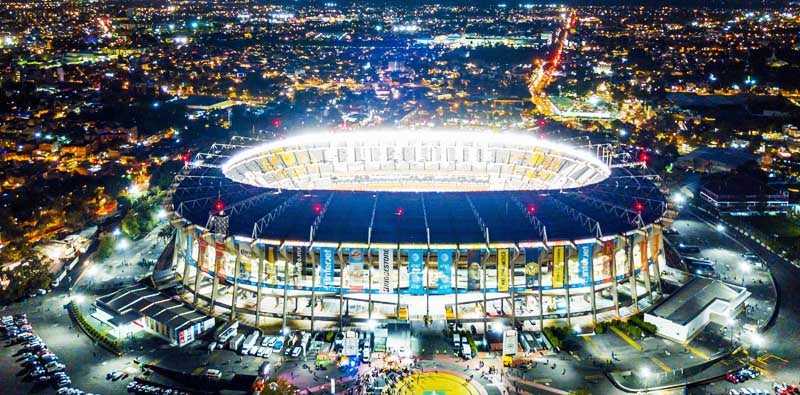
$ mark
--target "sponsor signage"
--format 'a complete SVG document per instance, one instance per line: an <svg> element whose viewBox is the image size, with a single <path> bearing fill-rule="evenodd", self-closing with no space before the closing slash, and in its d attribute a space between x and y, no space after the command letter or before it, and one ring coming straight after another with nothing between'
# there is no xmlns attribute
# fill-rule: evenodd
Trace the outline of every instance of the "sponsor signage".
<svg viewBox="0 0 800 395"><path fill-rule="evenodd" d="M409 278L409 292L413 295L420 295L424 293L423 282L423 256L424 250L408 250L408 256L409 262L408 266Z"/></svg>
<svg viewBox="0 0 800 395"><path fill-rule="evenodd" d="M292 257L294 272L297 273L301 273L305 276L312 275L313 267L309 264L307 264L306 253L306 248L301 246L293 246L292 249Z"/></svg>
<svg viewBox="0 0 800 395"><path fill-rule="evenodd" d="M215 261L214 266L215 264L215 275L222 279L227 279L224 265L224 260L225 244L220 242L215 242L215 253L214 257Z"/></svg>
<svg viewBox="0 0 800 395"><path fill-rule="evenodd" d="M480 285L481 265L480 261L481 257L481 253L480 250L468 250L467 255L468 272L467 285L467 289L471 291L475 291L480 290Z"/></svg>
<svg viewBox="0 0 800 395"><path fill-rule="evenodd" d="M452 250L446 249L448 250L439 250L437 254L438 279L437 286L438 289L448 291L452 289Z"/></svg>
<svg viewBox="0 0 800 395"><path fill-rule="evenodd" d="M555 246L553 249L553 263L552 286L554 288L563 288L564 284L565 266L565 246Z"/></svg>
<svg viewBox="0 0 800 395"><path fill-rule="evenodd" d="M362 292L364 287L363 282L364 260L364 253L363 249L357 248L352 248L349 253L348 282L350 291L355 292Z"/></svg>
<svg viewBox="0 0 800 395"><path fill-rule="evenodd" d="M658 257L660 252L660 245L661 239L660 241L661 234L659 233L654 233L653 236L653 241L652 256L653 262L657 262Z"/></svg>
<svg viewBox="0 0 800 395"><path fill-rule="evenodd" d="M640 267L643 272L646 272L648 269L648 242L645 236L639 243L640 263Z"/></svg>
<svg viewBox="0 0 800 395"><path fill-rule="evenodd" d="M389 249L383 249L379 251L381 272L381 291L384 293L391 293L391 281L390 277L392 272L393 266L393 250Z"/></svg>
<svg viewBox="0 0 800 395"><path fill-rule="evenodd" d="M607 278L611 276L612 272L612 265L614 265L616 252L615 247L616 244L614 239L604 241L603 246L603 263L602 272L603 278Z"/></svg>
<svg viewBox="0 0 800 395"><path fill-rule="evenodd" d="M590 281L593 261L593 244L582 244L578 246L578 274L585 284Z"/></svg>
<svg viewBox="0 0 800 395"><path fill-rule="evenodd" d="M538 285L539 273L540 270L539 265L540 252L539 248L524 248L525 258L525 285L527 289L532 289Z"/></svg>
<svg viewBox="0 0 800 395"><path fill-rule="evenodd" d="M507 292L509 289L509 249L504 248L500 249L500 247L497 251L497 284L499 292Z"/></svg>
<svg viewBox="0 0 800 395"><path fill-rule="evenodd" d="M335 257L336 249L331 247L325 247L320 249L320 281L322 286L325 287L334 286L334 261Z"/></svg>
<svg viewBox="0 0 800 395"><path fill-rule="evenodd" d="M265 246L265 253L266 257L265 268L268 283L273 285L277 283L277 248L273 246ZM286 281L286 279L283 280Z"/></svg>
<svg viewBox="0 0 800 395"><path fill-rule="evenodd" d="M208 242L202 237L198 239L199 248L198 259L198 264L201 271L207 273L209 270L208 264L208 260L206 255L206 251L208 246Z"/></svg>

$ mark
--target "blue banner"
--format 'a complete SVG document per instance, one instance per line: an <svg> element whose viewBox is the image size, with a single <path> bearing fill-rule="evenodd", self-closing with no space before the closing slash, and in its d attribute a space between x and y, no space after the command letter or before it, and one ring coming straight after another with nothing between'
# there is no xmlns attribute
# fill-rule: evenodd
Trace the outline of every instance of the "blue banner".
<svg viewBox="0 0 800 395"><path fill-rule="evenodd" d="M593 243L591 244L584 244L578 245L578 275L583 281L583 283L589 283L592 268L593 250Z"/></svg>
<svg viewBox="0 0 800 395"><path fill-rule="evenodd" d="M448 291L452 289L452 258L453 250L447 249L445 250L438 250L437 255L438 278L437 285L438 290L443 291Z"/></svg>
<svg viewBox="0 0 800 395"><path fill-rule="evenodd" d="M424 294L423 281L423 258L424 250L408 250L408 261L409 283L409 293L413 295L419 295Z"/></svg>
<svg viewBox="0 0 800 395"><path fill-rule="evenodd" d="M334 286L334 263L336 248L329 247L320 248L320 281L322 286L325 287Z"/></svg>

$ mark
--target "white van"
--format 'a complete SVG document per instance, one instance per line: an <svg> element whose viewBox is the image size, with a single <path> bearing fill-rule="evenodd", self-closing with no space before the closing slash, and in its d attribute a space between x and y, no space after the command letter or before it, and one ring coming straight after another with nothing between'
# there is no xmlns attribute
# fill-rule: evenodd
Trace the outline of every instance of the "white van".
<svg viewBox="0 0 800 395"><path fill-rule="evenodd" d="M460 334L456 333L454 333L453 336L453 345L456 349L457 348L461 347L461 338Z"/></svg>
<svg viewBox="0 0 800 395"><path fill-rule="evenodd" d="M221 379L222 375L220 370L215 369L208 369L205 375L208 379L215 380L215 381Z"/></svg>
<svg viewBox="0 0 800 395"><path fill-rule="evenodd" d="M467 360L472 359L471 347L470 346L466 341L462 346L462 354L463 358Z"/></svg>

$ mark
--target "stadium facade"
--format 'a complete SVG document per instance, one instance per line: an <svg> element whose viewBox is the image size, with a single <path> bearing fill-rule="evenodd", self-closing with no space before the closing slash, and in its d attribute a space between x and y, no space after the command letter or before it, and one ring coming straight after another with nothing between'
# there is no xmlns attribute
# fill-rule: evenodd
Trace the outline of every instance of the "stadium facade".
<svg viewBox="0 0 800 395"><path fill-rule="evenodd" d="M523 134L456 131L375 131L307 134L269 142L237 137L226 144L217 144L188 161L184 174L177 177L170 199L176 233L173 266L191 303L202 308L261 323L267 317L315 322L400 321L423 318L483 322L510 318L541 326L552 320L571 322L576 316L595 321L629 314L661 297L659 267L665 266L660 222L666 207L662 193L650 178L614 162L610 147L578 147L562 145Z"/></svg>

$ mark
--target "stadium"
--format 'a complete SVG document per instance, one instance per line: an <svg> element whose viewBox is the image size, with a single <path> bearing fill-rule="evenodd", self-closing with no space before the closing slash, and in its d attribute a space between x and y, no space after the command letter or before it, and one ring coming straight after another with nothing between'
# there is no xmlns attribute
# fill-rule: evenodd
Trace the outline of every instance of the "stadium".
<svg viewBox="0 0 800 395"><path fill-rule="evenodd" d="M634 313L661 298L659 267L665 267L660 224L667 205L653 177L642 173L609 145L572 146L521 133L449 130L364 130L331 132L319 131L268 141L237 137L188 159L183 173L177 177L168 201L176 231L172 267L188 301L202 309L262 325L267 320L295 320L306 326L345 325L354 322L402 322L410 320L443 320L482 323L501 321L542 327L554 320L577 326Z"/></svg>

